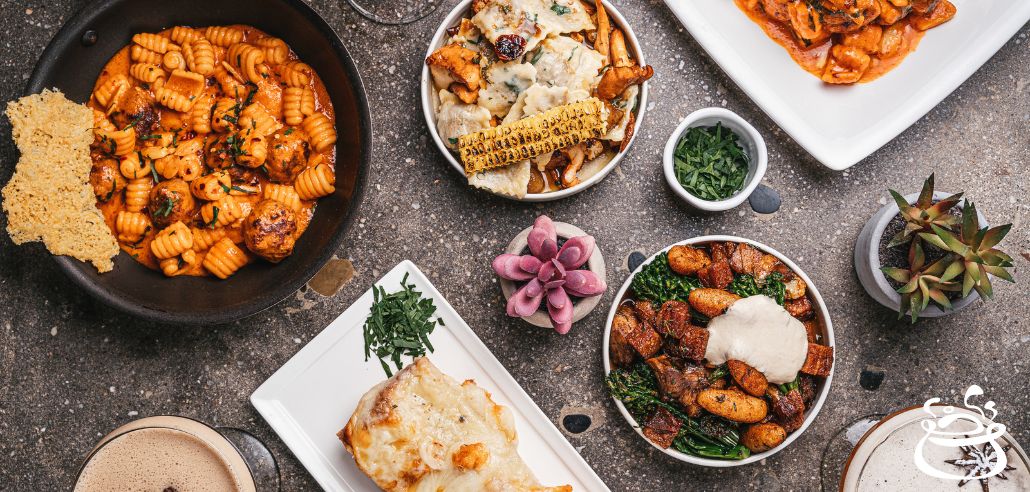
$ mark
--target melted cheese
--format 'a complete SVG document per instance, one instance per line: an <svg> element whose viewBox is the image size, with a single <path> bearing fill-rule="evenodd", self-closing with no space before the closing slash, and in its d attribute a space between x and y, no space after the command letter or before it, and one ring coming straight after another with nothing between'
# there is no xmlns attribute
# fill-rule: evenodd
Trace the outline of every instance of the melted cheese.
<svg viewBox="0 0 1030 492"><path fill-rule="evenodd" d="M386 491L468 491L507 492L534 490L559 492L572 490L567 486L552 488L542 487L517 453L517 436L511 411L493 402L489 394L470 380L461 384L439 371L427 358L419 358L392 378L376 386L363 396L346 427L339 435L361 470Z"/></svg>
<svg viewBox="0 0 1030 492"><path fill-rule="evenodd" d="M489 111L479 106L463 104L454 94L446 90L441 90L439 94L440 104L437 122L438 131L446 146L453 149L457 148L457 141L458 137L490 127L491 115Z"/></svg>
<svg viewBox="0 0 1030 492"><path fill-rule="evenodd" d="M537 70L531 63L503 62L493 64L487 71L487 83L486 88L480 91L478 104L490 111L494 116L502 117L508 113L512 105L517 99L520 94L536 82Z"/></svg>

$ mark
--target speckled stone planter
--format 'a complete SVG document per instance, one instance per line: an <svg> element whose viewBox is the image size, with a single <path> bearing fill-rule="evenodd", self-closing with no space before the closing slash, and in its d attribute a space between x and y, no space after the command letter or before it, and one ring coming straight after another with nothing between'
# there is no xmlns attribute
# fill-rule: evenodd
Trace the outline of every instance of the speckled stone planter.
<svg viewBox="0 0 1030 492"><path fill-rule="evenodd" d="M854 263L857 275L867 294L882 305L896 312L900 309L901 297L891 285L880 269L879 247L880 241L888 224L901 210L893 201L872 216L863 228L857 240L854 252ZM945 310L932 302L920 313L919 318L931 318L949 315L967 308L980 298L974 290L969 296L954 301L952 310ZM941 200L953 194L935 191L933 200ZM903 197L910 203L916 202L919 194L913 193ZM989 225L984 216L977 211L978 217L981 227ZM961 207L964 203L963 199L956 207Z"/></svg>
<svg viewBox="0 0 1030 492"><path fill-rule="evenodd" d="M599 303L603 294L584 298L574 298L573 324L587 316ZM593 252L586 265L589 270L593 272L602 280L606 280L606 265L599 247L595 245ZM522 255L528 247L528 236L533 227L531 226L525 229L512 240L506 248L505 253ZM579 236L589 235L579 228L570 224L562 222L553 222L558 238L564 240ZM533 325L544 328L554 328L546 310L542 303L542 308L533 314L522 319ZM506 300L510 299L519 286L513 281L499 278L502 290Z"/></svg>

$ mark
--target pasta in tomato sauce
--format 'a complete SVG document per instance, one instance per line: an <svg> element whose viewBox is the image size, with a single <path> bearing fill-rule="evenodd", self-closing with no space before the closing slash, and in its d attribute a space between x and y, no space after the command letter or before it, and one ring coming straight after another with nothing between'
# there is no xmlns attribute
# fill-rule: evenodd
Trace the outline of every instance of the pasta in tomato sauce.
<svg viewBox="0 0 1030 492"><path fill-rule="evenodd" d="M325 87L315 70L301 61L285 42L247 25L200 27L177 26L158 33L139 33L107 63L95 83L89 106L95 110L92 182L99 208L123 249L144 265L171 277L180 275L229 277L248 263L261 259L276 263L289 255L311 220L318 198L335 192L335 114Z"/></svg>

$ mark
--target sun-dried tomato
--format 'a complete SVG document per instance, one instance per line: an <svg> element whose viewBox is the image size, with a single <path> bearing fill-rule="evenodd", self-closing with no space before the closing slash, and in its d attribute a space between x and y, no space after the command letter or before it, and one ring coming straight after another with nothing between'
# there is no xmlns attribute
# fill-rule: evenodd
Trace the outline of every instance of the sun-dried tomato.
<svg viewBox="0 0 1030 492"><path fill-rule="evenodd" d="M522 37L516 34L508 34L498 37L494 46L494 50L498 58L503 61L512 61L522 56L525 50L526 40Z"/></svg>

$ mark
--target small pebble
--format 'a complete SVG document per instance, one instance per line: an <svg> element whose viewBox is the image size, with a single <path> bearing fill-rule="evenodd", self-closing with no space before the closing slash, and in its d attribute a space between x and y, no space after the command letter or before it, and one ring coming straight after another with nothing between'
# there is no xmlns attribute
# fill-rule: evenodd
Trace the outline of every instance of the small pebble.
<svg viewBox="0 0 1030 492"><path fill-rule="evenodd" d="M573 434L579 434L584 432L590 428L592 421L588 415L580 414L571 414L565 416L563 419L562 424L567 431Z"/></svg>
<svg viewBox="0 0 1030 492"><path fill-rule="evenodd" d="M885 373L881 368L874 366L867 366L862 371L860 375L860 384L862 388L871 391L877 390L881 385L885 378Z"/></svg>
<svg viewBox="0 0 1030 492"><path fill-rule="evenodd" d="M627 261L628 270L632 271L636 270L646 259L645 255L639 251L635 251L629 254Z"/></svg>
<svg viewBox="0 0 1030 492"><path fill-rule="evenodd" d="M752 209L756 212L764 214L768 214L775 213L780 208L781 200L779 193L775 190L763 184L759 184L749 198L749 203Z"/></svg>

